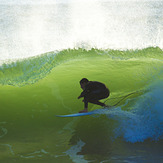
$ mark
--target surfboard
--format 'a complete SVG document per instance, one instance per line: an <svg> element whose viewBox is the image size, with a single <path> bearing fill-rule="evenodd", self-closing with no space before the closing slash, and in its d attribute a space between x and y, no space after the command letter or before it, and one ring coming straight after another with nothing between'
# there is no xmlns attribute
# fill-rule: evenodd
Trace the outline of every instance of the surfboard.
<svg viewBox="0 0 163 163"><path fill-rule="evenodd" d="M92 112L87 112L85 113L78 113L65 115L55 115L58 117L74 117L83 116L95 114Z"/></svg>
<svg viewBox="0 0 163 163"><path fill-rule="evenodd" d="M56 115L56 117L75 117L84 116L96 114L102 114L103 112L103 115L105 111L109 109L98 109L84 113L79 113L64 115Z"/></svg>

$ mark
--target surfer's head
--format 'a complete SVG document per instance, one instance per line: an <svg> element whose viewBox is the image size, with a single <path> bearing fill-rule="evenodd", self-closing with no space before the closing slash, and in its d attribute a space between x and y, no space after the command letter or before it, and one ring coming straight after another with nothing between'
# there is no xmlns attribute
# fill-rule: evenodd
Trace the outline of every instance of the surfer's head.
<svg viewBox="0 0 163 163"><path fill-rule="evenodd" d="M82 89L85 89L85 85L90 81L86 78L84 78L80 80L80 84Z"/></svg>

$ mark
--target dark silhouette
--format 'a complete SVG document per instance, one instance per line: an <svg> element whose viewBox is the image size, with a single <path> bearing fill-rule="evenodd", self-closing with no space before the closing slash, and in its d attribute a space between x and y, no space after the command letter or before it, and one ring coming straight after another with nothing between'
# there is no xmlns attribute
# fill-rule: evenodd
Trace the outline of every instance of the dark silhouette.
<svg viewBox="0 0 163 163"><path fill-rule="evenodd" d="M88 79L84 78L80 81L81 89L82 87L83 91L78 98L79 100L82 97L84 97L84 101L83 99L84 105L84 110L83 110L78 113L88 112L88 102L91 103L99 105L104 107L108 106L106 104L99 101L99 100L104 99L108 97L109 97L110 93L109 89L105 86L106 85L100 82L94 81L89 81Z"/></svg>

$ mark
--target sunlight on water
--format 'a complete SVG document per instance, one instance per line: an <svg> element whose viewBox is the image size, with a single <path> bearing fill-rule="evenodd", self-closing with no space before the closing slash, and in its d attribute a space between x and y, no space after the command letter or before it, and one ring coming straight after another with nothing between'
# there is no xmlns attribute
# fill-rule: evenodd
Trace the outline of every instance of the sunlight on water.
<svg viewBox="0 0 163 163"><path fill-rule="evenodd" d="M163 162L163 154L162 150L163 140L163 99L162 95L163 79L163 1L134 0L130 1L116 0L117 1L103 0L31 0L7 0L9 1L0 0L0 121L0 162L15 162L19 163L26 162L36 162L43 163L60 162L73 163L97 162L101 163L108 162ZM88 110L97 114L87 116L66 118L57 117L56 115L64 115L76 113L84 107L82 100L76 99L82 91L78 82L84 77L92 81L99 81L105 83L110 91L110 97L101 101L113 107L103 109L97 105L89 104Z"/></svg>
<svg viewBox="0 0 163 163"><path fill-rule="evenodd" d="M0 41L0 60L12 59L15 58L24 58L55 50L63 50L63 49L79 47L89 49L93 47L105 49L133 49L137 48L139 49L151 46L157 46L161 48L163 47L163 18L162 20L163 14L162 9L163 5L162 1L153 2L141 1L131 1L133 2L125 1L91 1L85 2L79 1L78 3L66 1L63 3L57 3L50 5L46 4L46 5L25 5L0 5L1 10L0 17L1 20L0 25L0 32L1 36Z"/></svg>

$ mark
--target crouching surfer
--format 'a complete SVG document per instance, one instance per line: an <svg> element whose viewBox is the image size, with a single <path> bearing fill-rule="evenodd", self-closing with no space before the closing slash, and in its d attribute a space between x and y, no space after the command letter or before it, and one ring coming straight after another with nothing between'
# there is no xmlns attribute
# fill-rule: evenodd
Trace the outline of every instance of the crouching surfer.
<svg viewBox="0 0 163 163"><path fill-rule="evenodd" d="M88 111L88 103L91 103L99 105L103 107L107 107L109 106L104 103L103 103L98 100L104 99L108 97L109 97L110 93L109 89L105 86L106 85L100 82L94 81L90 81L86 78L84 78L80 80L80 85L83 90L83 91L78 98L79 99L83 97L84 99L83 98L84 106L84 110L80 111L79 113L89 112Z"/></svg>

